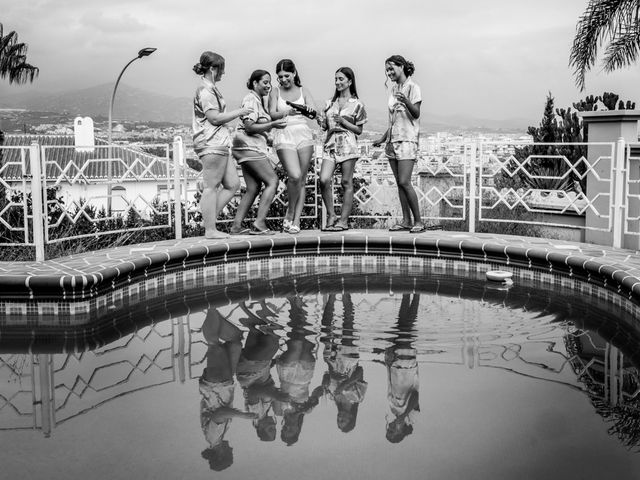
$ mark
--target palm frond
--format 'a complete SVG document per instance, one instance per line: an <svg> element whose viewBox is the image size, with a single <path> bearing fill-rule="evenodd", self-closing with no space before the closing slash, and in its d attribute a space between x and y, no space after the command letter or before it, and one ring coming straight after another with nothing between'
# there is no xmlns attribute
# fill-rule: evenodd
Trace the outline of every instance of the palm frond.
<svg viewBox="0 0 640 480"><path fill-rule="evenodd" d="M2 23L0 23L0 78L8 78L10 83L20 83L32 82L39 73L39 69L36 67L27 63L26 56L28 48L26 44L18 42L18 36L16 32L12 31L5 35Z"/></svg>
<svg viewBox="0 0 640 480"><path fill-rule="evenodd" d="M615 70L629 65L633 63L637 60L640 53L640 24L635 24L620 33L620 35L610 42L605 52L603 64L604 71L609 73Z"/></svg>
<svg viewBox="0 0 640 480"><path fill-rule="evenodd" d="M574 75L579 89L584 91L586 72L592 68L596 63L599 47L608 40L613 40L630 27L638 22L640 7L640 0L590 0L576 27L576 32L570 54L569 66L574 68Z"/></svg>
<svg viewBox="0 0 640 480"><path fill-rule="evenodd" d="M15 66L11 70L8 75L10 84L13 83L22 84L27 82L32 82L38 76L39 72L39 68L38 68L26 63L22 63Z"/></svg>

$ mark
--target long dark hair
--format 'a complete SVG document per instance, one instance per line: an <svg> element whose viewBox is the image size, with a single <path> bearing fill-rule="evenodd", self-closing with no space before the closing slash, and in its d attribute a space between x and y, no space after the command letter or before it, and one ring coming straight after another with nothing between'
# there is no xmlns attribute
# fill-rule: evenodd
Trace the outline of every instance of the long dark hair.
<svg viewBox="0 0 640 480"><path fill-rule="evenodd" d="M276 75L280 71L290 72L294 74L294 84L299 87L301 87L301 81L294 63L291 59L282 59L277 63L275 71L276 71Z"/></svg>
<svg viewBox="0 0 640 480"><path fill-rule="evenodd" d="M249 90L253 90L253 83L257 81L260 81L264 75L269 75L270 77L270 73L265 70L260 69L253 71L247 82L247 87Z"/></svg>
<svg viewBox="0 0 640 480"><path fill-rule="evenodd" d="M212 67L219 69L224 68L225 64L225 59L220 55L216 53L210 51L206 51L201 54L200 58L199 63L193 66L193 71L199 75L203 75Z"/></svg>
<svg viewBox="0 0 640 480"><path fill-rule="evenodd" d="M349 88L351 95L355 98L359 98L357 92L356 84L355 75L353 71L350 67L341 67L336 70L336 73L341 73L345 75L347 79L351 81ZM331 103L335 102L340 94L336 88Z"/></svg>

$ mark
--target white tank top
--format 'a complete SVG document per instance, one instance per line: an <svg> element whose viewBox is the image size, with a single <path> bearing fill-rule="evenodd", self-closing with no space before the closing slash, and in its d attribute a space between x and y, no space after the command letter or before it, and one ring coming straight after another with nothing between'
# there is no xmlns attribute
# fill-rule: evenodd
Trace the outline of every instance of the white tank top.
<svg viewBox="0 0 640 480"><path fill-rule="evenodd" d="M300 113L292 108L291 112L287 118L287 124L289 125L306 123L305 117ZM278 111L283 111L290 107L286 103L286 101L281 97L280 93L280 89L278 89L278 93L277 106ZM300 89L300 97L290 103L297 103L295 104L305 105L304 95L303 95L302 86Z"/></svg>

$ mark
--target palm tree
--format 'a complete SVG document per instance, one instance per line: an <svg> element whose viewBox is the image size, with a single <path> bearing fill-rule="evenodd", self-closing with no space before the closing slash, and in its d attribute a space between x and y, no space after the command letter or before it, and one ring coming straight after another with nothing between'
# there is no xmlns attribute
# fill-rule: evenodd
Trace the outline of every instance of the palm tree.
<svg viewBox="0 0 640 480"><path fill-rule="evenodd" d="M640 0L589 0L587 7L578 22L570 56L569 65L575 68L574 72L576 83L581 91L585 89L585 74L595 64L599 47L606 43L603 61L603 69L607 73L632 64L636 61L640 52Z"/></svg>
<svg viewBox="0 0 640 480"><path fill-rule="evenodd" d="M0 23L0 78L8 78L10 83L22 84L23 83L32 82L39 72L38 68L27 63L26 56L28 48L26 44L18 42L18 36L16 32L12 31L5 35L2 23Z"/></svg>

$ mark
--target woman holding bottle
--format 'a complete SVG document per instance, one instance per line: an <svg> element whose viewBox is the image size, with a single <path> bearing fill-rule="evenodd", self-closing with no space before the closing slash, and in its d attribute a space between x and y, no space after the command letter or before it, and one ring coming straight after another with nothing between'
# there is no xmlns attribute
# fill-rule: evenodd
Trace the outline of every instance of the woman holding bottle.
<svg viewBox="0 0 640 480"><path fill-rule="evenodd" d="M335 74L335 92L332 99L327 101L321 122L321 126L327 133L323 149L324 153L319 180L322 197L327 213L325 231L339 231L348 230L349 226L348 220L353 204L353 175L356 162L360 155L357 142L357 135L362 133L362 127L367 120L364 104L358 99L354 71L348 67L340 67ZM340 165L342 177L343 198L341 214L339 220L334 211L332 181L336 166Z"/></svg>
<svg viewBox="0 0 640 480"><path fill-rule="evenodd" d="M389 127L382 137L373 143L374 147L386 142L385 153L388 159L398 187L399 196L403 217L402 222L392 226L389 231L409 231L413 233L419 233L425 231L426 227L421 218L418 198L411 182L411 178L414 166L417 161L419 130L420 109L422 100L420 87L415 83L411 77L415 70L413 63L398 55L394 55L385 60L385 71L388 78L393 83L390 95L388 99L389 117Z"/></svg>
<svg viewBox="0 0 640 480"><path fill-rule="evenodd" d="M317 118L315 103L307 90L302 87L300 77L293 61L289 59L283 59L276 64L276 73L278 77L279 87L272 89L269 99L269 112L273 120L287 118L286 127L275 132L273 142L274 148L288 176L287 183L288 204L283 223L283 232L294 234L300 233L300 217L304 206L306 178L313 154L314 146L313 134L305 118Z"/></svg>
<svg viewBox="0 0 640 480"><path fill-rule="evenodd" d="M246 191L239 204L230 233L234 235L242 234L263 235L268 235L276 233L267 227L266 222L267 213L277 190L278 178L267 155L267 132L274 128L283 128L286 124L286 119L272 120L265 107L264 101L271 88L271 76L266 70L257 70L252 73L247 83L247 88L251 91L244 98L242 102L242 108L248 110L247 114L241 117L241 122L238 126L232 144L232 155L241 167L246 186ZM255 221L250 229L242 229L242 222L259 193L264 184Z"/></svg>
<svg viewBox="0 0 640 480"><path fill-rule="evenodd" d="M231 137L227 125L233 120L249 113L249 109L243 108L227 112L224 100L216 85L225 72L225 62L224 57L206 50L201 56L199 61L193 68L194 72L202 77L202 83L196 90L193 102L193 138L194 150L202 163L203 177L203 189L200 203L206 238L211 239L227 238L228 234L218 231L216 223L218 214L233 197L240 185L235 166L230 160L229 152L231 144Z"/></svg>

